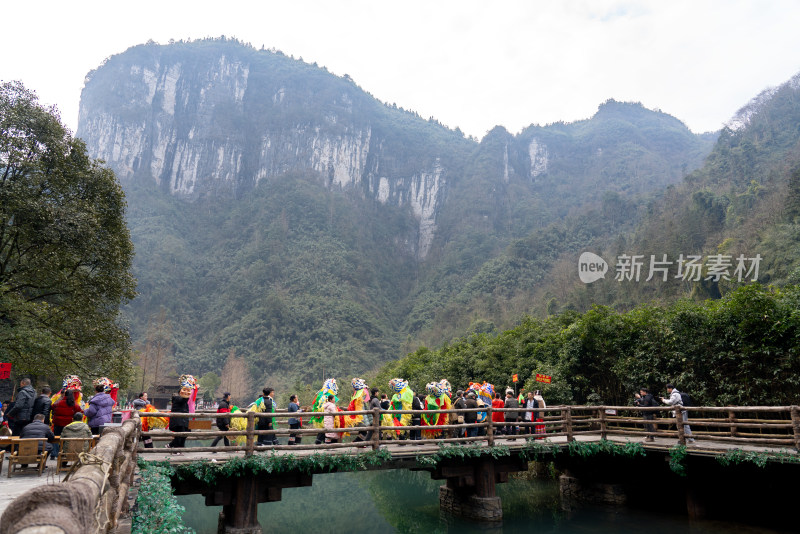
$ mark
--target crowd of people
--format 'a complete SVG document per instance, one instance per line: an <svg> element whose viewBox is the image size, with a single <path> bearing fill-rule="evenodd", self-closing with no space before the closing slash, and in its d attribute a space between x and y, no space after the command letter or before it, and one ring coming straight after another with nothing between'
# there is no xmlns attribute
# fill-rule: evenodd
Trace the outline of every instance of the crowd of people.
<svg viewBox="0 0 800 534"><path fill-rule="evenodd" d="M340 415L344 411L371 411L415 410L423 413L411 414L386 413L381 415L382 439L413 440L444 437L477 437L486 433L486 428L477 424L486 421L488 411L479 410L486 407L510 409L506 411L491 412L496 434L544 434L545 428L541 409L547 407L539 390L516 394L512 389L505 390L505 396L494 392L494 385L486 383L470 383L466 389L458 389L454 395L448 380L426 384L425 393L414 393L406 380L398 378L389 381L387 392L381 392L378 387L369 388L364 379L354 378L351 382L352 392L347 406L340 402L338 385L334 377L326 380L310 406L301 406L296 393L290 396L287 408L289 433L288 445L302 444L302 434L290 431L305 428L315 428L319 430L315 437L315 444L330 444L340 442L345 434L354 436L353 442L368 441L373 438L373 413ZM235 405L230 393L225 392L218 404L217 413L276 413L275 389L267 387L257 399L244 409ZM259 432L256 445L276 445L275 417L263 416L258 418L255 429ZM221 416L216 419L217 429L224 431L245 429L245 418ZM242 444L244 436L230 438L220 434L210 445L215 448L221 441L227 447L233 443ZM185 402L174 396L172 412L185 411ZM169 445L170 449L184 447L185 438L176 438ZM462 414L441 412L453 409L475 409ZM189 428L179 427L170 421L169 430L185 431ZM452 424L455 428L444 430L437 427ZM136 409L143 409L144 404L137 404ZM182 389L181 395L190 393Z"/></svg>
<svg viewBox="0 0 800 534"><path fill-rule="evenodd" d="M315 444L340 442L345 435L353 435L355 442L373 440L373 412L414 411L419 413L385 413L380 415L381 439L418 440L425 438L472 438L485 434L488 411L480 409L492 406L491 417L495 434L508 435L513 441L519 434L545 434L544 411L546 404L539 390L518 393L509 388L500 394L490 383L469 383L467 387L453 392L447 379L426 384L424 392L414 393L406 380L397 377L389 382L387 391L369 387L364 379L352 378L349 404L340 406L338 385L335 378L328 378L309 406L301 406L296 394L290 395L288 405L289 446L302 444L302 434L290 431L303 429L304 422L319 431L315 437ZM13 403L0 406L0 435L5 434L48 439L47 447L53 459L59 454L55 436L86 437L98 435L103 426L111 422L118 386L105 377L94 381L95 394L85 403L82 398L80 377L68 375L54 396L49 386L42 386L37 396L29 378L22 378ZM276 413L275 389L267 387L257 399L244 408L236 406L230 393L225 392L216 405L218 414L253 412L261 414ZM191 374L179 377L179 392L171 397L171 414L193 414L197 407L198 383ZM657 398L645 387L635 394L634 405L641 407L688 405L688 396L669 383L666 388L669 396ZM177 433L188 433L190 417L141 417L144 432L162 427ZM277 445L274 416L257 417L258 445ZM220 431L246 430L246 418L220 415L215 422ZM133 409L143 412L159 412L150 402L145 391L130 403ZM244 444L244 436L231 437L219 435L210 446ZM166 448L177 449L185 447L186 436L175 435ZM682 415L684 435L694 442L685 410ZM655 424L647 423L645 441L654 441ZM153 448L152 438L145 433L143 447ZM341 411L367 411L371 413L340 415ZM642 417L650 422L656 415L648 410ZM464 409L470 411L447 413L452 409Z"/></svg>
<svg viewBox="0 0 800 534"><path fill-rule="evenodd" d="M55 437L68 438L90 438L99 434L102 427L112 421L112 412L116 401L117 385L104 376L94 381L95 393L87 402L83 402L81 393L82 383L79 377L69 374L62 382L62 388L51 397L52 389L46 385L41 387L38 395L32 386L30 378L21 378L14 402L0 410L0 434L18 436L22 439L35 438L46 440L44 447L51 459L56 459L59 451L59 444Z"/></svg>

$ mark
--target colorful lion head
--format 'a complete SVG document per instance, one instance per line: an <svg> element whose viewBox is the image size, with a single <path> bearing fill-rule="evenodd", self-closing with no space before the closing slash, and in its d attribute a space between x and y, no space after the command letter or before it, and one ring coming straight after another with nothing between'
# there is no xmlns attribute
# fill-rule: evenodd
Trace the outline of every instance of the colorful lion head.
<svg viewBox="0 0 800 534"><path fill-rule="evenodd" d="M430 396L438 398L442 396L443 392L442 388L440 383L435 382L431 382L426 385L426 390Z"/></svg>
<svg viewBox="0 0 800 534"><path fill-rule="evenodd" d="M447 397L451 397L452 392L451 385L447 379L444 379L439 382L439 386L441 389L443 394L449 396Z"/></svg>
<svg viewBox="0 0 800 534"><path fill-rule="evenodd" d="M181 388L197 389L198 387L197 381L193 375L185 374L179 377L178 381Z"/></svg>
<svg viewBox="0 0 800 534"><path fill-rule="evenodd" d="M322 390L323 395L327 396L328 395L332 395L336 396L338 392L338 386L335 378L330 378L325 381L323 385Z"/></svg>
<svg viewBox="0 0 800 534"><path fill-rule="evenodd" d="M408 386L408 382L400 378L395 378L389 381L389 386L394 392L399 393Z"/></svg>
<svg viewBox="0 0 800 534"><path fill-rule="evenodd" d="M106 377L101 377L94 380L92 384L96 386L101 384L103 388L103 392L108 393L116 386L111 380Z"/></svg>
<svg viewBox="0 0 800 534"><path fill-rule="evenodd" d="M368 387L365 380L361 378L353 378L351 384L353 389L356 391L363 389Z"/></svg>
<svg viewBox="0 0 800 534"><path fill-rule="evenodd" d="M70 390L81 390L82 386L82 383L80 379L77 375L66 375L62 383L62 388Z"/></svg>

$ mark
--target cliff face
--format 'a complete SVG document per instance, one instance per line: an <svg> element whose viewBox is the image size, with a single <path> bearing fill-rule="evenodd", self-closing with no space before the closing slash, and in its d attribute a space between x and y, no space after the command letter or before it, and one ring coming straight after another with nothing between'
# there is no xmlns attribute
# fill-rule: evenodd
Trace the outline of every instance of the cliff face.
<svg viewBox="0 0 800 534"><path fill-rule="evenodd" d="M366 199L410 209L418 222L416 239L411 240L411 252L420 259L426 257L436 230L438 213L446 193L448 170L431 142L424 151L415 153L386 136L386 113L404 114L396 110L387 110L349 81L278 54L233 46L218 50L187 46L162 47L140 46L112 59L89 75L81 100L78 136L86 140L90 154L107 162L124 185L133 182L153 182L164 191L189 201L208 196L245 196L261 181L289 173L314 173L326 187L352 190ZM457 139L456 134L431 124L429 130Z"/></svg>

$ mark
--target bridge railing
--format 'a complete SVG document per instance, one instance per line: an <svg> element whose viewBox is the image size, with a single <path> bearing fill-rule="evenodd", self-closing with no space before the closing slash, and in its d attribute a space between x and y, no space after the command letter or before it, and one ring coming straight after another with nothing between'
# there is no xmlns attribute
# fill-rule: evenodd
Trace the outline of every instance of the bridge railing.
<svg viewBox="0 0 800 534"><path fill-rule="evenodd" d="M790 447L800 450L800 408L796 406L772 407L689 407L672 406L653 407L619 406L558 406L536 408L534 420L519 419L513 423L493 421L493 414L514 412L521 416L528 410L513 408L493 408L489 406L478 408L442 410L375 410L341 411L326 415L337 418L349 416L371 416L372 424L330 429L311 427L292 429L277 424L291 418L324 418L324 412L226 413L202 413L188 414L164 412L142 412L140 417L165 417L207 420L245 418L244 430L205 430L186 432L148 432L153 441L168 441L176 437L185 437L197 442L223 436L239 442L230 446L211 447L207 445L184 447L181 452L243 452L247 455L268 450L332 449L344 447L378 448L382 445L397 443L400 436L407 438L411 431L422 431L419 440L404 440L405 444L479 442L493 445L498 437L514 438L504 434L504 430L513 427L520 434L538 438L565 437L568 442L586 436L642 438L648 437L676 439L680 444L685 444L689 438L727 443ZM316 437L324 432L340 436L361 434L361 439L345 443L324 443L304 442L293 445L258 444L259 436L275 436ZM447 424L398 426L383 419L408 414L414 416L441 414L448 414ZM456 423L457 416L485 412L485 419L475 423ZM273 419L273 428L268 430L258 429L257 421L267 418ZM140 453L164 453L162 448L140 449ZM476 436L465 435L468 429L478 429ZM683 413L688 413L688 421L683 420ZM691 434L684 428L688 423Z"/></svg>

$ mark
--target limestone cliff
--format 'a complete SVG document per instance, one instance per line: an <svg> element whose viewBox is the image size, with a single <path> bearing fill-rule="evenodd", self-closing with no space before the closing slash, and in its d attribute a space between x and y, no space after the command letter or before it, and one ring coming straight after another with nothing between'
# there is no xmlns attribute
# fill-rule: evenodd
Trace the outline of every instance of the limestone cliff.
<svg viewBox="0 0 800 534"><path fill-rule="evenodd" d="M84 139L92 156L106 160L124 185L136 181L153 182L164 191L190 201L209 195L244 196L261 181L288 173L313 173L329 188L352 189L365 198L410 209L418 221L417 236L411 243L411 252L421 259L427 255L437 227L437 217L447 190L448 168L431 137L436 135L461 139L455 133L412 116L422 126L422 151L410 146L408 136L392 132L388 122L406 119L407 112L386 108L355 85L348 77L339 78L321 69L270 51L258 51L232 43L204 45L141 45L111 59L88 76L81 100L78 136Z"/></svg>

